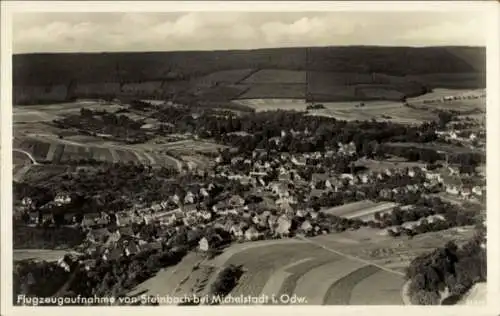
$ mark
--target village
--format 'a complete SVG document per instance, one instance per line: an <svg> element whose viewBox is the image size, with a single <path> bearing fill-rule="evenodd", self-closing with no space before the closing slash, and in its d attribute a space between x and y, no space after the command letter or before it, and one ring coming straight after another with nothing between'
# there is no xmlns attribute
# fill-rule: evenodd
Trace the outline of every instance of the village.
<svg viewBox="0 0 500 316"><path fill-rule="evenodd" d="M359 166L380 164L374 160L359 156L353 142L345 144L341 143L325 152L299 153L272 153L261 150L253 150L251 157L243 157L235 154L229 159L221 155L215 159L215 165L211 171L194 170L188 171L201 179L180 193L171 195L147 205L136 200L133 207L116 212L87 213L79 217L71 213L65 213L63 226L72 227L83 232L86 237L76 250L93 260L86 260L86 265L98 258L105 260L114 260L152 249L171 249L174 245L175 236L181 231L185 232L189 243L196 243L196 251L210 252L233 242L248 242L263 239L288 238L298 235L311 236L367 226L379 228L393 235L398 235L419 225L423 217L390 230L388 225L383 223L384 213L390 214L395 208L412 209L411 196L431 198L435 197L455 205L484 205L485 191L484 173L461 173L458 165L443 163L429 164L397 162L386 168L363 168L359 171L355 171ZM22 219L23 225L34 227L47 227L56 226L52 213L43 210L71 204L71 192L60 192L54 200L37 209L29 196L24 197L16 212ZM368 207L361 211L362 216L351 214L338 215L329 210L367 200L374 200L378 203L389 203L387 207ZM238 193L233 192L209 207L202 202L210 198L217 182L237 183L240 188ZM340 159L349 159L352 172L338 173L335 169L321 167L329 160L336 161ZM476 136L472 133L467 137L456 137L457 131L453 130L437 132L440 137L446 137L467 145L476 140ZM277 143L291 132L282 131L282 135L271 140ZM433 215L426 219L446 221L442 215ZM155 234L151 235L146 227L155 227ZM387 157L388 161L397 157Z"/></svg>

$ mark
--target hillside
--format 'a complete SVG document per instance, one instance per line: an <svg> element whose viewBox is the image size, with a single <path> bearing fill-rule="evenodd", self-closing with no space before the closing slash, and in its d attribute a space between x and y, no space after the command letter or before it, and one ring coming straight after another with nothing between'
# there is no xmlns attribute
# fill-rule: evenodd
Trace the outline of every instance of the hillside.
<svg viewBox="0 0 500 316"><path fill-rule="evenodd" d="M468 88L485 87L485 48L473 47L430 47L424 48L347 46L341 47L288 48L249 50L215 51L116 53L26 54L13 56L13 73L14 99L16 104L32 104L65 100L77 97L98 97L137 96L153 98L171 98L178 97L184 100L200 101L207 98L219 102L241 98L304 98L328 101L352 100L397 99L403 96L419 95L426 91L425 87Z"/></svg>

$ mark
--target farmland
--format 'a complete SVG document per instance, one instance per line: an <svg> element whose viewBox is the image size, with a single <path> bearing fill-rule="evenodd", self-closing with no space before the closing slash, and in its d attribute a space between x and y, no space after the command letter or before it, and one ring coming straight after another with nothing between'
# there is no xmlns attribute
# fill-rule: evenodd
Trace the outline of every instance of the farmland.
<svg viewBox="0 0 500 316"><path fill-rule="evenodd" d="M384 145L392 147L411 148L416 148L429 149L444 152L448 154L470 153L474 151L468 148L445 144L427 143L421 144L423 143L415 143L407 142L401 143L388 143Z"/></svg>
<svg viewBox="0 0 500 316"><path fill-rule="evenodd" d="M485 61L484 48L468 47L439 47L417 48L393 47L304 47L237 51L130 53L84 54L45 54L15 55L13 59L14 79L14 99L16 104L34 104L53 101L63 102L71 97L137 96L158 98L176 96L193 98L192 92L199 90L206 92L194 96L194 100L203 101L203 95L218 95L217 102L229 101L242 95L246 98L306 98L318 101L378 100L399 100L403 95L416 96L425 92L424 85L433 88L479 88L485 85L484 73ZM225 94L218 90L229 89ZM48 74L41 78L38 73ZM248 89L248 95L243 94Z"/></svg>
<svg viewBox="0 0 500 316"><path fill-rule="evenodd" d="M398 205L395 203L388 203L380 202L382 203L377 203L367 200L364 201L356 202L342 205L342 206L335 207L323 210L325 213L342 217L351 218L361 218L366 219L367 215L372 217L374 213L378 212L382 213L391 210Z"/></svg>
<svg viewBox="0 0 500 316"><path fill-rule="evenodd" d="M278 70L267 69L261 70L254 73L241 82L247 84L262 84L266 83L273 84L306 84L306 72L304 71Z"/></svg>
<svg viewBox="0 0 500 316"><path fill-rule="evenodd" d="M52 261L56 261L63 257L67 254L74 253L66 250L56 250L34 249L14 249L13 254L13 261L30 260L37 260Z"/></svg>
<svg viewBox="0 0 500 316"><path fill-rule="evenodd" d="M36 160L47 161L54 163L62 163L71 160L84 160L93 159L112 163L121 161L128 162L141 163L156 166L173 166L177 168L181 167L182 163L176 159L167 155L154 152L149 152L137 149L131 146L108 146L79 143L53 137L30 137L18 138L14 140L14 148L22 149L33 154Z"/></svg>
<svg viewBox="0 0 500 316"><path fill-rule="evenodd" d="M398 158L394 158L381 161L377 160L368 159L364 158L365 159L359 159L356 163L357 166L361 166L366 168L374 172L382 172L387 169L400 168L425 167L425 164L417 162L409 162L403 159Z"/></svg>
<svg viewBox="0 0 500 316"><path fill-rule="evenodd" d="M423 84L408 80L403 77L399 77L380 74L355 73L319 72L311 71L308 73L307 88L308 98L317 102L359 100L400 100L405 95L409 97L419 95L426 92Z"/></svg>
<svg viewBox="0 0 500 316"><path fill-rule="evenodd" d="M234 244L225 249L223 253L212 259L205 259L196 254L190 254L176 266L161 271L154 277L146 281L131 292L131 294L144 293L151 295L164 295L168 294L178 296L197 294L202 295L209 294L208 290L220 269L231 264L243 266L244 273L237 285L231 292L231 296L248 295L255 296L288 294L306 298L306 304L319 305L399 305L403 304L401 293L404 282L404 269L415 256L445 244L449 240L454 239L460 242L465 240L473 233L473 229L459 232L455 229L418 236L411 239L400 239L396 244L392 238L378 234L369 228L357 231L348 231L333 235L325 235L306 240L294 239L259 241L250 243ZM192 269L196 265L200 266L196 269Z"/></svg>
<svg viewBox="0 0 500 316"><path fill-rule="evenodd" d="M381 121L390 121L395 123L410 124L418 124L428 120L437 120L437 114L424 110L419 110L403 106L403 104L394 102L393 103L381 102L374 103L368 102L363 107L359 107L359 102L348 103L346 102L334 103L324 103L325 109L315 110L314 112L310 111L309 115L317 115L337 118L337 119L350 121L361 120L370 120L375 119Z"/></svg>
<svg viewBox="0 0 500 316"><path fill-rule="evenodd" d="M82 108L93 110L105 110L112 113L124 107L119 104L88 100L80 100L70 103L52 104L24 107L13 107L13 122L14 138L13 147L32 155L38 161L51 163L52 165L64 164L69 161L88 160L93 160L105 162L129 162L161 167L173 167L179 169L183 168L187 163L195 167L203 167L209 164L205 156L217 153L217 149L225 147L208 141L198 141L182 135L183 140L174 141L157 137L147 142L133 145L116 141L105 135L88 135L75 128L68 128L62 129L53 124L53 120L79 115ZM27 158L25 154L15 153L16 162L19 166L15 168L14 174L18 174L20 180L24 177L30 168L21 166ZM145 121L152 120L133 112L127 112L122 114L135 121Z"/></svg>
<svg viewBox="0 0 500 316"><path fill-rule="evenodd" d="M193 78L193 84L198 86L209 86L216 85L222 83L229 83L233 84L243 82L250 76L257 71L253 69L234 69L236 70L217 71L201 77Z"/></svg>
<svg viewBox="0 0 500 316"><path fill-rule="evenodd" d="M276 84L263 84L259 83L250 85L249 89L244 93L237 98L238 100L243 99L267 99L265 98L274 99L305 99L306 94L305 91L305 85L301 83L284 84L280 83Z"/></svg>
<svg viewBox="0 0 500 316"><path fill-rule="evenodd" d="M305 111L307 105L304 99L290 99L284 98L282 99L256 99L234 100L233 103L239 104L250 107L258 111L286 110L299 111Z"/></svg>

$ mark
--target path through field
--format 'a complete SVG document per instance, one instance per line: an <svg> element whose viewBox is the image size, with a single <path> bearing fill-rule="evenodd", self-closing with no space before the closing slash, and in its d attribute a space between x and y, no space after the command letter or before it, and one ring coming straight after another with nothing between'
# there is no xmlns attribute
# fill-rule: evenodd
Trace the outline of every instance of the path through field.
<svg viewBox="0 0 500 316"><path fill-rule="evenodd" d="M361 247L361 243L352 240L348 243L343 239L347 237L340 237L327 241L305 238L300 238L257 242L240 244L229 247L224 253L205 264L220 268L230 264L243 266L244 272L236 287L232 290L231 295L235 297L250 295L256 297L262 295L279 297L286 294L306 298L306 304L312 305L353 304L390 304L395 305L402 304L401 289L404 282L404 273L390 268L379 262L373 262L347 253L341 249L347 250L351 246ZM215 280L216 274L209 280L209 284ZM274 304L287 304L281 301Z"/></svg>

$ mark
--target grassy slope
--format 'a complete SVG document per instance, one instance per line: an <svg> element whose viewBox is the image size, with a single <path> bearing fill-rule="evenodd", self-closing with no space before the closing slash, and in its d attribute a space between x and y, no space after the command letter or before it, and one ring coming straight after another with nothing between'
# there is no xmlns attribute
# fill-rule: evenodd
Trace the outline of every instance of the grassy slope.
<svg viewBox="0 0 500 316"><path fill-rule="evenodd" d="M63 99L67 96L83 94L90 97L94 93L130 94L143 95L154 94L158 97L167 97L175 93L179 95L192 95L193 89L199 91L194 99L217 95L214 101L224 101L237 97L247 89L251 95L262 93L264 97L272 97L273 85L277 85L277 97L284 97L282 91L286 90L301 91L285 93L299 98L306 92L319 100L337 100L391 98L398 98L401 93L413 95L420 93L421 83L433 86L464 87L484 86L485 49L469 47L439 47L419 48L397 47L346 47L286 48L239 51L203 51L181 52L55 54L37 54L15 55L13 59L13 70L14 94L18 100L42 99ZM302 82L307 83L306 87L296 85ZM69 87L68 92L60 85ZM56 89L45 88L58 85ZM372 78L372 73L378 74Z"/></svg>

